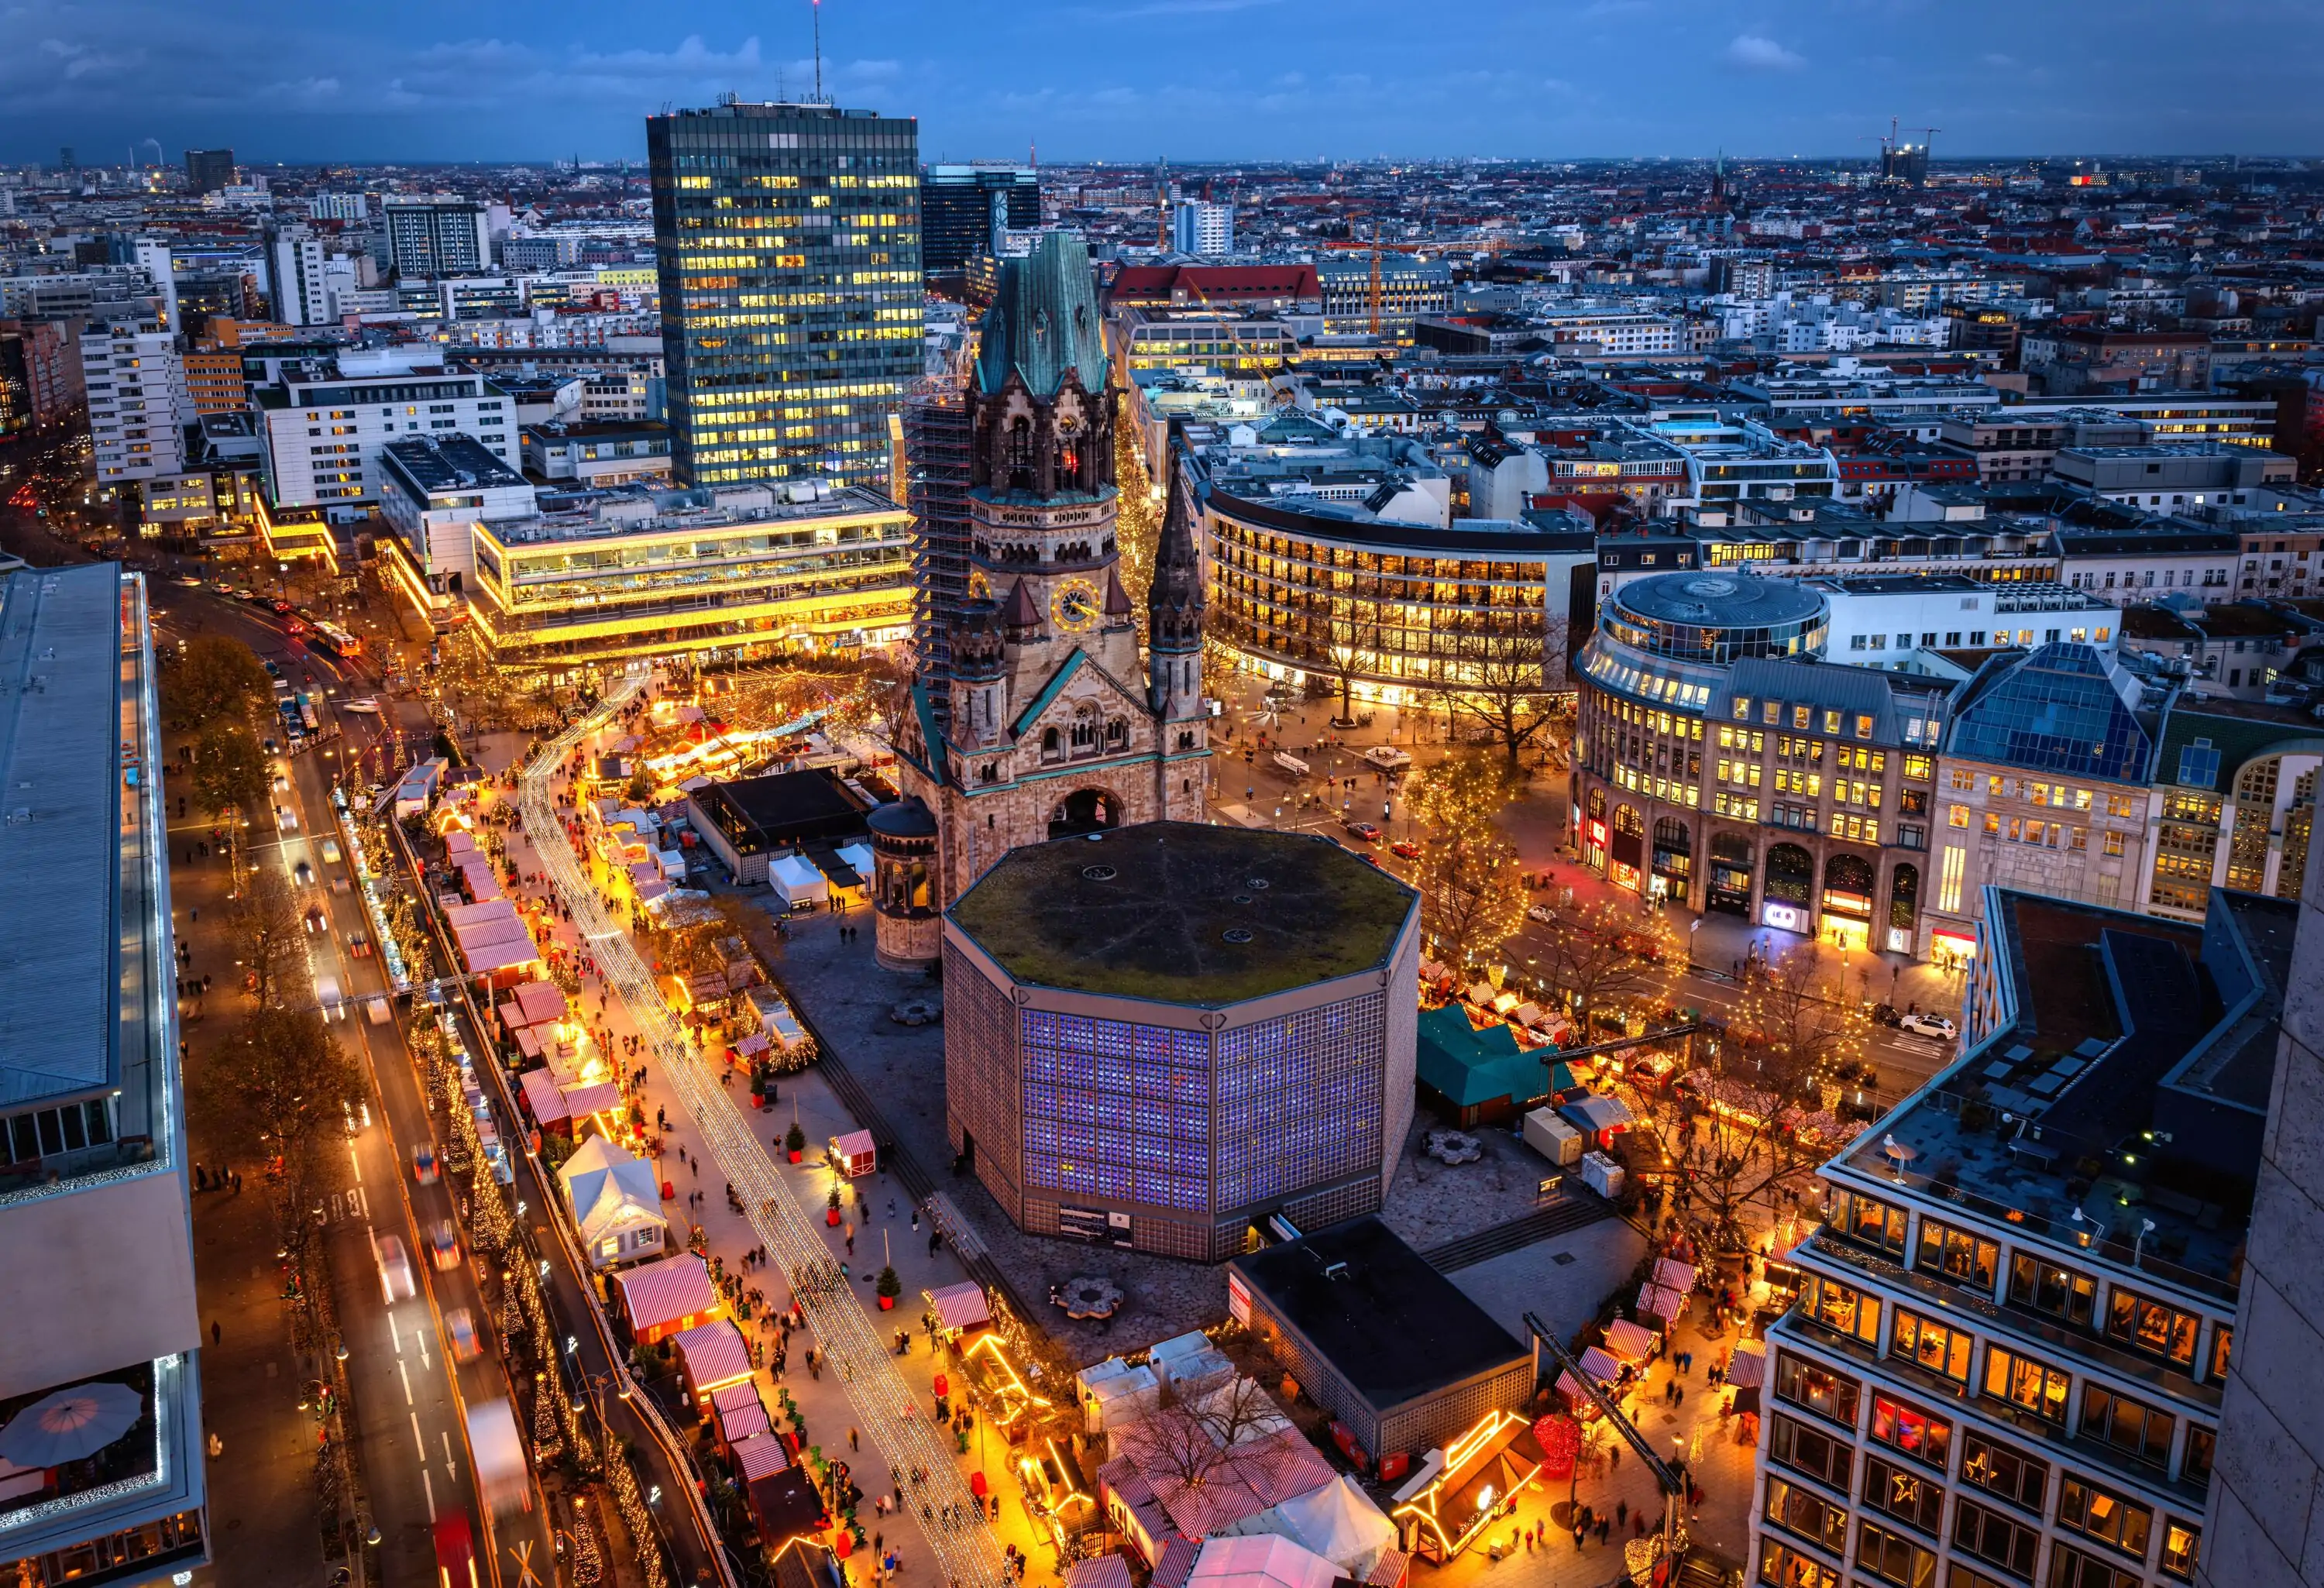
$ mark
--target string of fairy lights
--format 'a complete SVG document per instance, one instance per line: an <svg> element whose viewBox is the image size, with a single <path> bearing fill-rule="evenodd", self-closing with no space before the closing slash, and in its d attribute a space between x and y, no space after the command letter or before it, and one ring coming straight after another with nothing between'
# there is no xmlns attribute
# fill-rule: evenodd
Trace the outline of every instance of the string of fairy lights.
<svg viewBox="0 0 2324 1588"><path fill-rule="evenodd" d="M578 743L609 722L644 688L648 676L633 672L526 766L520 780L520 806L527 836L607 982L615 990L725 1177L742 1195L753 1231L791 1279L794 1297L814 1328L821 1349L836 1368L858 1421L896 1467L915 1473L924 1533L947 1579L960 1588L1005 1588L1012 1582L984 1519L983 1505L972 1496L953 1456L895 1369L855 1297L842 1286L828 1251L748 1125L686 1039L632 944L582 871L549 795L549 781Z"/></svg>

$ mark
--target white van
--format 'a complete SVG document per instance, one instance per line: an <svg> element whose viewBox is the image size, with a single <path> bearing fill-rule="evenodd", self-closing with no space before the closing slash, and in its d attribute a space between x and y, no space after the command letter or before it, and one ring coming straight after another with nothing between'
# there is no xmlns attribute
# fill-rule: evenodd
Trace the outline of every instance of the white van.
<svg viewBox="0 0 2324 1588"><path fill-rule="evenodd" d="M1388 771L1400 771L1412 765L1412 756L1407 752L1391 746L1380 745L1367 750L1363 755L1364 761L1377 769Z"/></svg>
<svg viewBox="0 0 2324 1588"><path fill-rule="evenodd" d="M1277 751L1271 755L1271 762L1277 770L1293 778L1303 778L1309 774L1310 767L1305 762L1285 752Z"/></svg>

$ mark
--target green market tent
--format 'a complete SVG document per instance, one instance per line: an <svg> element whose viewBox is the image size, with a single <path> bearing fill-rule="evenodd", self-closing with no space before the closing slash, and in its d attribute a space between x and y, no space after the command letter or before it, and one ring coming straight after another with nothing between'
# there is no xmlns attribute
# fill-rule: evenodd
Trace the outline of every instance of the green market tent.
<svg viewBox="0 0 2324 1588"><path fill-rule="evenodd" d="M1545 1050L1521 1051L1511 1029L1501 1023L1481 1030L1472 1028L1462 1005L1453 1002L1419 1014L1416 1067L1418 1080L1457 1109L1468 1110L1504 1100L1523 1102L1543 1094L1545 1090L1569 1089L1574 1083L1563 1064L1555 1066L1555 1076L1545 1076Z"/></svg>

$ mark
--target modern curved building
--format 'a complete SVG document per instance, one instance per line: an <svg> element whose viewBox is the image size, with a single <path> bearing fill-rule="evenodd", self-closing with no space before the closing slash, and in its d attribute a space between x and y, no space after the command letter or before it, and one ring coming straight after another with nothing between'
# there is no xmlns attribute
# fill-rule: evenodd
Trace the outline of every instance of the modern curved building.
<svg viewBox="0 0 2324 1588"><path fill-rule="evenodd" d="M1207 633L1254 673L1298 685L1318 678L1336 687L1345 675L1358 696L1392 705L1416 704L1469 676L1480 651L1498 656L1508 643L1538 640L1549 666L1548 688L1566 688L1567 614L1587 609L1595 577L1596 537L1585 521L1546 515L1514 520L1452 519L1448 483L1416 444L1389 438L1347 438L1298 416L1279 416L1261 427L1189 426L1185 431L1202 515L1210 596Z"/></svg>
<svg viewBox="0 0 2324 1588"><path fill-rule="evenodd" d="M1572 839L1585 863L1622 887L1695 908L1742 915L1755 923L1886 952L1920 953L1936 757L1946 710L1946 686L1923 677L1826 663L1821 660L1830 620L1825 596L1811 586L1738 573L1685 572L1639 579L1610 594L1576 666L1579 708L1572 778Z"/></svg>

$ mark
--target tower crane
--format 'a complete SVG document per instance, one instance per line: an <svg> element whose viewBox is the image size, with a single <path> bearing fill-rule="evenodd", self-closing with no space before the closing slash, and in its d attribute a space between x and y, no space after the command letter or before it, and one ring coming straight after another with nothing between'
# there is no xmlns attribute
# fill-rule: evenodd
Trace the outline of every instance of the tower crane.
<svg viewBox="0 0 2324 1588"><path fill-rule="evenodd" d="M1372 246L1370 251L1368 301L1370 335L1376 339L1379 337L1381 330L1383 290L1381 259L1379 243L1379 222L1376 216L1372 229Z"/></svg>

